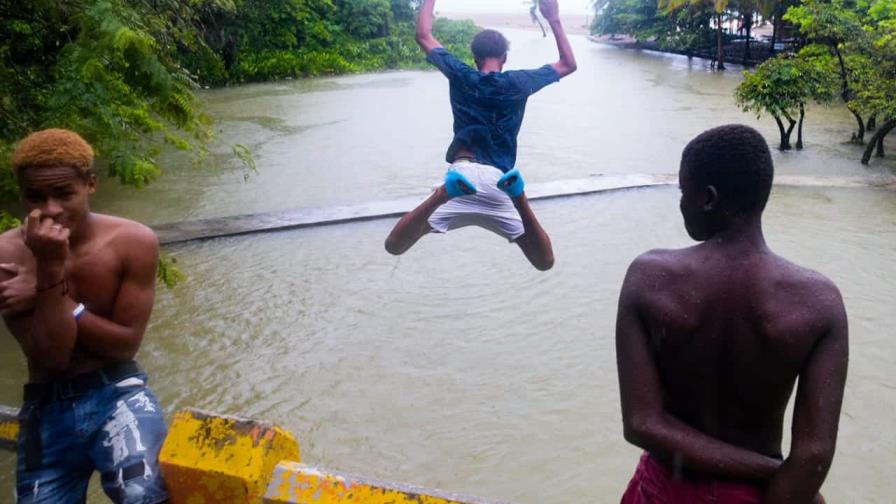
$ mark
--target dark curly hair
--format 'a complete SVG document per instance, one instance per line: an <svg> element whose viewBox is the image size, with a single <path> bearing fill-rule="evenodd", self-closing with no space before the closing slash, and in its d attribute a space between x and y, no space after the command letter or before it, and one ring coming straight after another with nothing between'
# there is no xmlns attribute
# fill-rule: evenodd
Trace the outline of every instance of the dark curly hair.
<svg viewBox="0 0 896 504"><path fill-rule="evenodd" d="M502 58L507 54L509 47L509 43L505 37L498 31L489 29L485 29L478 33L473 39L470 46L473 55L477 62L489 58Z"/></svg>
<svg viewBox="0 0 896 504"><path fill-rule="evenodd" d="M762 212L768 200L774 176L774 168L768 144L759 132L749 126L733 124L709 129L696 137L686 146L682 154L681 169L693 183L704 187L710 185L714 186L722 199L733 203L733 209L740 214Z"/></svg>

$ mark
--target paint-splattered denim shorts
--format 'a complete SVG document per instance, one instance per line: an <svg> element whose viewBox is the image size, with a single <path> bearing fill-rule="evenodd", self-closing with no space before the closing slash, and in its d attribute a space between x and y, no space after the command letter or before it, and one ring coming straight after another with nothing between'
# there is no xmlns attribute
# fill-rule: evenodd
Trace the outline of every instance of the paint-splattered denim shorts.
<svg viewBox="0 0 896 504"><path fill-rule="evenodd" d="M114 381L104 380L95 387L54 387L51 396L30 400L26 385L26 399L19 416L21 429L19 435L16 491L18 504L44 503L61 504L85 503L89 478L95 469L100 472L103 489L113 502L131 504L155 504L167 500L168 496L159 470L158 455L167 432L162 412L154 395L146 386L147 376L138 370L130 376L116 376Z"/></svg>

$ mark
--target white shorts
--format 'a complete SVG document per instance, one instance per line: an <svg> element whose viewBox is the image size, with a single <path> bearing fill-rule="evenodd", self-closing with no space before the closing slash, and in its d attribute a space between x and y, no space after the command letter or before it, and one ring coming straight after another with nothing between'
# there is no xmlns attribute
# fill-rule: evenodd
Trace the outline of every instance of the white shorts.
<svg viewBox="0 0 896 504"><path fill-rule="evenodd" d="M504 172L494 167L465 160L454 162L451 168L463 174L477 188L477 194L469 196L455 197L437 209L429 218L429 223L434 232L441 233L467 226L474 225L484 228L512 241L524 234L524 227L521 219L509 196L499 189L496 184Z"/></svg>

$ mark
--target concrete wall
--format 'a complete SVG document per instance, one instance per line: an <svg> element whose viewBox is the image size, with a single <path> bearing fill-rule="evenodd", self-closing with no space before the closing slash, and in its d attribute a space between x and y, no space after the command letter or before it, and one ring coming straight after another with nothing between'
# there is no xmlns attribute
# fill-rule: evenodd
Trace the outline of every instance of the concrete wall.
<svg viewBox="0 0 896 504"><path fill-rule="evenodd" d="M294 435L281 427L264 422L219 415L188 408L176 414L169 429L169 433L160 455L160 463L171 497L171 504L263 504L490 504L500 503L479 498L462 496L438 490L348 475L301 464L299 444ZM19 430L17 410L0 405L0 448L14 450Z"/></svg>

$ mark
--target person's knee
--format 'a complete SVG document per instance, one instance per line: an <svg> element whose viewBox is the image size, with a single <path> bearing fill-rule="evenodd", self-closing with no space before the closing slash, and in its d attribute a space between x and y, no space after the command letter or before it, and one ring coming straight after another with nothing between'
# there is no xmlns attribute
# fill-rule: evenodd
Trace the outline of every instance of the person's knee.
<svg viewBox="0 0 896 504"><path fill-rule="evenodd" d="M388 253L394 255L399 255L403 254L406 250L406 248L401 246L398 240L397 240L390 235L385 241L385 248Z"/></svg>
<svg viewBox="0 0 896 504"><path fill-rule="evenodd" d="M552 254L546 256L541 258L532 264L540 271L547 271L553 268L555 260Z"/></svg>

